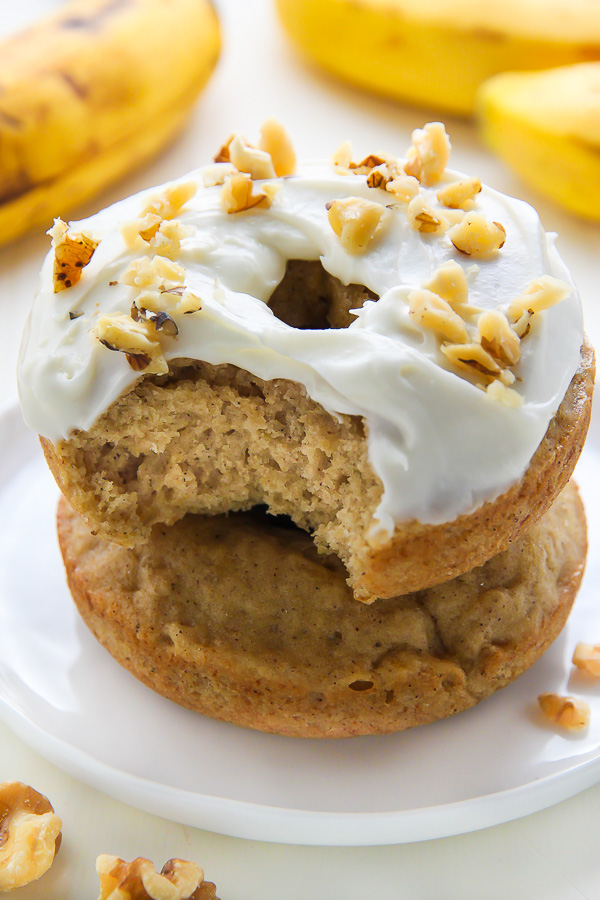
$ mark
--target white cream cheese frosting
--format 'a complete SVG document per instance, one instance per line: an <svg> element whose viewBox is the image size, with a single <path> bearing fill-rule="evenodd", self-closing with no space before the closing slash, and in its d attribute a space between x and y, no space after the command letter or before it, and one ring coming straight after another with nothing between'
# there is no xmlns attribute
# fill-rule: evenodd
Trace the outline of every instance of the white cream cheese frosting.
<svg viewBox="0 0 600 900"><path fill-rule="evenodd" d="M547 274L571 283L565 267L531 206L486 188L476 198L475 208L507 230L504 247L489 258L473 259L456 250L447 234L423 234L411 228L403 204L392 204L389 191L368 187L365 175L347 174L329 163L311 163L281 180L270 209L255 208L231 215L222 209L221 186L203 187L203 169L186 176L181 182L196 181L199 189L176 216L187 229L176 262L185 269L185 287L202 299L201 311L175 317L179 336L161 339L165 359L192 358L215 364L232 363L264 379L283 378L303 383L310 397L334 414L358 415L365 419L370 463L384 486L373 527L391 532L396 522L414 519L433 524L449 521L498 496L523 475L579 364L583 332L580 301L576 292L538 316L523 344L514 387L524 402L514 408L500 403L449 365L434 333L418 326L409 311L408 295L425 284L442 264L454 259L468 275L469 302L480 308L506 310L534 279ZM128 314L139 291L118 280L140 252L127 246L120 228L138 216L157 188L118 203L71 228L92 235L99 243L78 284L55 294L53 284L53 251L46 258L21 350L17 377L24 418L30 427L55 443L77 430L85 430L144 373L132 370L124 353L110 352L91 332L101 314ZM266 304L291 259L320 260L325 270L345 284L363 284L380 297L366 302L348 329L298 330L277 319ZM379 232L364 253L347 253L328 221L327 203L350 196L364 198L387 207ZM432 207L439 208L436 188L421 190ZM462 177L446 171L441 185Z"/></svg>

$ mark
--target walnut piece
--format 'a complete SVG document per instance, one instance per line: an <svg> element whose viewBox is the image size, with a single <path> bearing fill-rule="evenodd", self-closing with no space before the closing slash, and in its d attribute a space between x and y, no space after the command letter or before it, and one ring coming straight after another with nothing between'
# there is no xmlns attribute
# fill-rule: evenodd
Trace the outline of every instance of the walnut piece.
<svg viewBox="0 0 600 900"><path fill-rule="evenodd" d="M293 174L296 170L296 155L290 138L280 122L274 118L270 118L263 123L260 130L259 148L267 153L270 157L277 177L281 177Z"/></svg>
<svg viewBox="0 0 600 900"><path fill-rule="evenodd" d="M565 282L548 275L544 275L539 278L532 280L522 294L511 303L507 314L510 321L517 322L525 314L531 315L551 307L562 301L572 292L573 288Z"/></svg>
<svg viewBox="0 0 600 900"><path fill-rule="evenodd" d="M421 326L432 330L444 338L454 343L465 343L469 341L469 336L463 319L455 312L447 301L437 294L429 290L422 289L411 291L408 296L410 314Z"/></svg>
<svg viewBox="0 0 600 900"><path fill-rule="evenodd" d="M270 154L263 150L253 147L245 141L241 135L237 133L232 137L229 147L230 160L239 172L248 173L252 180L272 178L276 177L275 169Z"/></svg>
<svg viewBox="0 0 600 900"><path fill-rule="evenodd" d="M577 731L586 728L590 721L590 709L588 704L583 700L569 696L561 696L555 693L545 692L538 696L539 705L546 717L552 722L569 731Z"/></svg>
<svg viewBox="0 0 600 900"><path fill-rule="evenodd" d="M174 260L180 253L181 240L191 233L191 229L183 225L178 219L162 219L154 213L147 213L145 216L127 223L121 227L121 233L128 248L133 250L150 248L159 255Z"/></svg>
<svg viewBox="0 0 600 900"><path fill-rule="evenodd" d="M332 161L335 166L340 167L345 170L350 167L352 161L353 153L352 145L350 141L344 141L337 149L332 156Z"/></svg>
<svg viewBox="0 0 600 900"><path fill-rule="evenodd" d="M491 355L477 342L461 344L442 344L441 350L452 365L472 374L478 374L491 379L500 375L501 368Z"/></svg>
<svg viewBox="0 0 600 900"><path fill-rule="evenodd" d="M381 205L358 197L351 197L333 201L328 207L328 219L333 230L340 239L343 248L349 253L356 254L364 252L372 241L378 228L385 211Z"/></svg>
<svg viewBox="0 0 600 900"><path fill-rule="evenodd" d="M239 172L226 178L220 194L222 207L226 213L231 214L239 213L257 207L267 208L272 204L266 193L262 191L255 193L251 174Z"/></svg>
<svg viewBox="0 0 600 900"><path fill-rule="evenodd" d="M480 315L478 321L478 328L482 346L497 360L503 365L514 366L519 360L521 355L520 338L511 327L506 316L500 310L487 310Z"/></svg>
<svg viewBox="0 0 600 900"><path fill-rule="evenodd" d="M203 870L196 864L178 859L170 859L157 874L151 861L140 857L128 863L115 856L102 855L97 858L96 867L100 882L100 894L97 900L217 900L215 884L204 880Z"/></svg>
<svg viewBox="0 0 600 900"><path fill-rule="evenodd" d="M60 846L62 823L47 798L21 782L0 783L0 892L11 891L38 879L49 869Z"/></svg>
<svg viewBox="0 0 600 900"><path fill-rule="evenodd" d="M594 645L582 642L579 642L576 646L572 660L573 664L579 669L596 678L600 678L600 645Z"/></svg>
<svg viewBox="0 0 600 900"><path fill-rule="evenodd" d="M419 182L415 177L404 174L401 174L387 182L385 186L387 191L393 194L394 198L404 203L408 203L418 195L419 191Z"/></svg>
<svg viewBox="0 0 600 900"><path fill-rule="evenodd" d="M425 125L423 129L416 129L411 136L411 145L406 154L408 160L404 168L407 174L415 177L423 184L428 186L438 183L442 177L449 159L451 145L443 123L433 122Z"/></svg>
<svg viewBox="0 0 600 900"><path fill-rule="evenodd" d="M428 282L424 283L423 287L437 294L448 302L452 308L464 316L463 308L468 304L468 285L466 276L461 266L452 259L438 268ZM470 311L476 307L469 307Z"/></svg>
<svg viewBox="0 0 600 900"><path fill-rule="evenodd" d="M181 209L196 193L198 189L198 184L194 181L176 183L168 186L161 193L150 198L148 202L141 212L141 216L151 213L160 217L160 219L172 219L179 213Z"/></svg>
<svg viewBox="0 0 600 900"><path fill-rule="evenodd" d="M168 366L164 358L160 341L153 321L142 319L136 321L130 316L119 314L101 315L91 330L91 334L107 349L124 353L130 366L136 371L145 371L149 374L165 374L168 370Z"/></svg>
<svg viewBox="0 0 600 900"><path fill-rule="evenodd" d="M506 239L506 231L500 223L488 221L482 213L470 212L465 215L461 222L451 227L448 234L454 246L461 252L467 255L483 258L490 257L503 247Z"/></svg>
<svg viewBox="0 0 600 900"><path fill-rule="evenodd" d="M148 287L157 287L183 284L185 277L185 269L160 254L152 258L144 256L132 261L120 278L121 283L141 289Z"/></svg>
<svg viewBox="0 0 600 900"><path fill-rule="evenodd" d="M203 184L206 188L223 184L228 176L236 173L236 168L232 163L222 162L204 168L202 174Z"/></svg>
<svg viewBox="0 0 600 900"><path fill-rule="evenodd" d="M134 304L138 309L143 309L158 314L164 312L171 314L188 314L200 311L202 307L202 299L188 289L182 284L171 287L164 287L153 290L144 290L134 299Z"/></svg>
<svg viewBox="0 0 600 900"><path fill-rule="evenodd" d="M438 201L447 207L454 209L469 209L475 196L483 189L479 178L472 177L461 181L452 182L437 191L437 195Z"/></svg>
<svg viewBox="0 0 600 900"><path fill-rule="evenodd" d="M407 216L409 223L413 229L422 233L430 233L434 234L441 233L447 228L447 222L441 213L430 206L425 196L419 194L412 199L409 204L407 210Z"/></svg>
<svg viewBox="0 0 600 900"><path fill-rule="evenodd" d="M70 232L67 224L60 219L55 219L53 228L47 232L52 238L52 247L54 248L53 285L55 293L71 287L81 279L83 268L88 265L99 243L87 234Z"/></svg>
<svg viewBox="0 0 600 900"><path fill-rule="evenodd" d="M503 370L498 379L491 382L486 389L486 394L489 399L499 403L509 408L515 409L523 405L523 397L516 391L502 382L502 377L506 370Z"/></svg>

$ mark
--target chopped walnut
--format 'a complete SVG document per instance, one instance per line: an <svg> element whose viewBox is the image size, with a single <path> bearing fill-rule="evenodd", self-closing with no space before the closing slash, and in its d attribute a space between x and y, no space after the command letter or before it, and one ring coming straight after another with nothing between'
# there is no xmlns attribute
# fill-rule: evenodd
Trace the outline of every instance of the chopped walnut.
<svg viewBox="0 0 600 900"><path fill-rule="evenodd" d="M154 213L162 219L172 219L178 214L183 206L197 193L198 185L194 180L187 182L182 182L167 186L162 193L151 198L140 214L144 216L149 213Z"/></svg>
<svg viewBox="0 0 600 900"><path fill-rule="evenodd" d="M8 892L37 880L49 869L60 846L62 824L46 797L21 782L0 783L0 892Z"/></svg>
<svg viewBox="0 0 600 900"><path fill-rule="evenodd" d="M333 201L328 206L328 219L333 230L340 239L343 248L349 253L358 254L364 252L372 241L379 226L385 210L381 205L358 197L351 197Z"/></svg>
<svg viewBox="0 0 600 900"><path fill-rule="evenodd" d="M216 888L213 883L204 881L204 871L196 864L178 859L170 859L157 874L151 861L140 857L128 863L115 856L102 855L97 858L96 867L100 882L100 894L98 900L216 900Z"/></svg>
<svg viewBox="0 0 600 900"><path fill-rule="evenodd" d="M141 289L148 287L155 287L164 286L170 282L174 284L182 284L185 278L185 270L176 263L162 256L158 255L152 258L144 256L132 261L120 278L122 283Z"/></svg>
<svg viewBox="0 0 600 900"><path fill-rule="evenodd" d="M439 295L428 290L412 290L408 296L410 313L421 326L432 330L453 343L465 343L470 339L463 320L452 308L448 302Z"/></svg>
<svg viewBox="0 0 600 900"><path fill-rule="evenodd" d="M478 321L478 328L482 346L497 360L503 365L512 366L518 362L521 355L520 338L511 327L504 313L498 310L487 310L480 315Z"/></svg>
<svg viewBox="0 0 600 900"><path fill-rule="evenodd" d="M229 147L230 160L233 165L241 172L249 174L252 180L273 178L276 177L275 169L270 155L266 151L253 147L244 141L240 134L236 133L231 140Z"/></svg>
<svg viewBox="0 0 600 900"><path fill-rule="evenodd" d="M162 353L162 348L156 329L151 321L140 320L136 321L130 316L119 314L101 315L91 330L92 336L98 339L107 349L124 353L130 366L136 371L145 371L149 374L165 374L168 370L168 365Z"/></svg>
<svg viewBox="0 0 600 900"><path fill-rule="evenodd" d="M561 696L555 693L545 692L538 696L539 705L546 717L552 722L567 730L572 731L582 730L588 726L590 721L590 709L588 704L580 699L568 696Z"/></svg>
<svg viewBox="0 0 600 900"><path fill-rule="evenodd" d="M582 642L579 642L576 646L572 660L573 664L579 669L596 678L600 678L600 645L594 645Z"/></svg>
<svg viewBox="0 0 600 900"><path fill-rule="evenodd" d="M573 288L563 281L548 275L544 275L539 278L532 280L522 294L510 304L508 311L508 318L513 322L520 320L525 313L531 315L554 306L566 298L572 292Z"/></svg>
<svg viewBox="0 0 600 900"><path fill-rule="evenodd" d="M351 141L344 141L338 148L332 156L332 161L334 165L342 168L343 169L349 169L352 161L353 153Z"/></svg>
<svg viewBox="0 0 600 900"><path fill-rule="evenodd" d="M385 157L371 154L358 163L350 162L349 167L355 175L367 175L375 169L385 165L388 160Z"/></svg>
<svg viewBox="0 0 600 900"><path fill-rule="evenodd" d="M180 255L181 247L181 241L193 232L189 227L185 226L178 220L164 220L154 235L150 238L148 242L150 246L158 255L174 260Z"/></svg>
<svg viewBox="0 0 600 900"><path fill-rule="evenodd" d="M126 246L130 249L142 241L147 243L154 236L160 226L162 221L161 217L154 213L147 213L143 216L125 223L121 226L120 231Z"/></svg>
<svg viewBox="0 0 600 900"><path fill-rule="evenodd" d="M202 173L203 184L206 188L223 184L228 176L232 175L237 171L236 167L230 163L215 163L214 165L205 167Z"/></svg>
<svg viewBox="0 0 600 900"><path fill-rule="evenodd" d="M156 214L148 213L143 217L121 226L121 232L125 242L129 249L143 249L149 247L161 256L173 259L179 255L180 251L181 240L192 231L178 220L162 220Z"/></svg>
<svg viewBox="0 0 600 900"><path fill-rule="evenodd" d="M504 227L500 223L488 221L481 213L471 212L465 215L461 222L451 227L448 234L454 246L461 252L467 255L484 258L493 255L504 246L506 235Z"/></svg>
<svg viewBox="0 0 600 900"><path fill-rule="evenodd" d="M233 133L221 147L217 153L213 158L214 163L230 163L230 144L234 137Z"/></svg>
<svg viewBox="0 0 600 900"><path fill-rule="evenodd" d="M425 125L423 129L416 129L411 136L411 145L407 152L407 162L404 168L407 174L415 177L425 185L433 185L440 181L449 159L451 145L443 123L433 122Z"/></svg>
<svg viewBox="0 0 600 900"><path fill-rule="evenodd" d="M393 194L395 198L407 204L419 194L419 182L415 177L404 174L401 174L387 182L385 186L387 191Z"/></svg>
<svg viewBox="0 0 600 900"><path fill-rule="evenodd" d="M179 329L176 323L170 314L163 310L151 310L141 305L136 301L132 304L130 315L134 321L146 321L151 323L157 332L161 332L170 337L177 337L179 333Z"/></svg>
<svg viewBox="0 0 600 900"><path fill-rule="evenodd" d="M188 289L182 284L150 290L143 290L134 300L134 307L158 314L166 312L170 315L175 314L188 314L200 311L202 307L202 299Z"/></svg>
<svg viewBox="0 0 600 900"><path fill-rule="evenodd" d="M437 195L438 201L447 207L454 209L469 209L475 196L481 191L482 187L480 179L473 177L467 179L450 183L437 191Z"/></svg>
<svg viewBox="0 0 600 900"><path fill-rule="evenodd" d="M476 373L490 379L499 376L501 368L491 355L477 342L459 344L442 344L441 350L451 364L472 374Z"/></svg>
<svg viewBox="0 0 600 900"><path fill-rule="evenodd" d="M52 238L52 246L55 250L53 269L53 284L55 293L70 288L81 279L83 268L88 265L97 247L99 242L84 233L71 233L67 224L60 219L55 219L53 228L47 232Z"/></svg>
<svg viewBox="0 0 600 900"><path fill-rule="evenodd" d="M221 205L226 213L231 214L243 212L256 207L268 208L271 203L266 193L262 191L255 193L252 179L249 174L240 172L227 178L221 190Z"/></svg>
<svg viewBox="0 0 600 900"><path fill-rule="evenodd" d="M267 153L270 157L277 177L281 177L292 174L296 171L296 155L291 141L286 131L278 120L272 118L267 120L261 125L260 133L259 148Z"/></svg>
<svg viewBox="0 0 600 900"><path fill-rule="evenodd" d="M401 177L408 178L408 176L404 176L399 170L396 164L392 163L384 163L370 170L367 176L367 184L370 188L379 189L387 189L388 184Z"/></svg>
<svg viewBox="0 0 600 900"><path fill-rule="evenodd" d="M463 315L462 309L468 302L468 285L466 276L461 266L453 260L451 260L439 267L428 282L424 283L423 287L437 294L448 302L451 307Z"/></svg>
<svg viewBox="0 0 600 900"><path fill-rule="evenodd" d="M518 392L504 384L502 380L502 372L497 380L492 381L486 388L486 394L488 398L505 406L511 408L517 408L523 405L523 398Z"/></svg>
<svg viewBox="0 0 600 900"><path fill-rule="evenodd" d="M441 233L445 230L447 223L442 214L430 206L425 196L421 195L416 195L410 202L407 209L407 216L409 223L413 229L422 233L428 233L437 234Z"/></svg>

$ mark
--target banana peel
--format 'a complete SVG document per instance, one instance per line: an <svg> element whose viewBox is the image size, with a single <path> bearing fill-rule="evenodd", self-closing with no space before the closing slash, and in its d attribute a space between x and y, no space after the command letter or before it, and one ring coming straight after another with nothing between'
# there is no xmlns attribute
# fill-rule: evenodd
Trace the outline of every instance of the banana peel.
<svg viewBox="0 0 600 900"><path fill-rule="evenodd" d="M275 0L281 21L293 40L306 55L328 71L356 85L390 97L459 114L472 114L477 89L484 80L498 73L513 70L537 70L600 58L600 18L597 0L505 0L501 3L487 3L480 0L295 0Z"/></svg>
<svg viewBox="0 0 600 900"><path fill-rule="evenodd" d="M509 73L497 76L483 85L478 96L477 108L484 141L533 188L570 211L591 220L600 221L600 61L532 73Z"/></svg>
<svg viewBox="0 0 600 900"><path fill-rule="evenodd" d="M58 12L5 41L0 47L0 245L12 240L34 227L49 224L54 216L68 212L149 159L173 138L184 122L216 64L220 50L219 20L209 0L73 0L60 7Z"/></svg>

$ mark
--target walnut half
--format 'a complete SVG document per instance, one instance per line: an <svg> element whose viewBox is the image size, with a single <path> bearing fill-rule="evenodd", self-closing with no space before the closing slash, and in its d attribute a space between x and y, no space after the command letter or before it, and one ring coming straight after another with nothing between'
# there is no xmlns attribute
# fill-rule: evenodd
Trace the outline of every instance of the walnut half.
<svg viewBox="0 0 600 900"><path fill-rule="evenodd" d="M7 782L0 784L0 892L6 892L18 888L38 879L49 869L60 846L62 823L47 798L22 782Z"/></svg>
<svg viewBox="0 0 600 900"><path fill-rule="evenodd" d="M171 859L163 867L160 873L156 873L152 862L140 857L128 863L115 856L102 855L97 858L96 867L100 880L100 894L97 900L217 900L215 884L204 881L204 871L196 864L178 859Z"/></svg>

